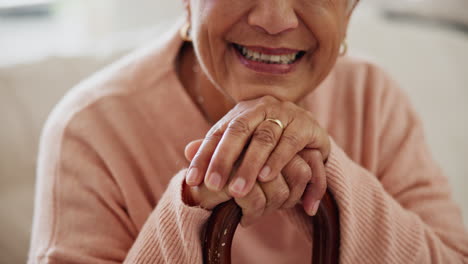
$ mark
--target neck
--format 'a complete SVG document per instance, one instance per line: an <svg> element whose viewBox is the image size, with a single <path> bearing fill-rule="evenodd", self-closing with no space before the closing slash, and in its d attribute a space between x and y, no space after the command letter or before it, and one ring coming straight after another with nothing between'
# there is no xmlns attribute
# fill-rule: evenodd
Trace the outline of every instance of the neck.
<svg viewBox="0 0 468 264"><path fill-rule="evenodd" d="M204 115L208 122L214 124L224 116L234 106L213 84L205 75L200 66L197 59L192 45L188 43L184 43L177 58L178 62L177 72L182 83L182 84L192 99Z"/></svg>

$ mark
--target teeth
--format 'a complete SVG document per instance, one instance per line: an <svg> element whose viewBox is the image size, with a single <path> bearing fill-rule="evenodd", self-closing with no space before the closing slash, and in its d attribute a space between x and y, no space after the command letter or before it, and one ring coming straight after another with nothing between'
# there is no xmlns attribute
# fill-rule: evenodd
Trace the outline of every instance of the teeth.
<svg viewBox="0 0 468 264"><path fill-rule="evenodd" d="M261 54L260 53L254 52L253 55L253 59L256 60L260 60Z"/></svg>
<svg viewBox="0 0 468 264"><path fill-rule="evenodd" d="M243 56L250 60L252 60L266 63L283 64L290 64L294 62L298 56L299 52L285 55L271 55L265 54L250 50L245 47L237 45L234 46L240 51Z"/></svg>

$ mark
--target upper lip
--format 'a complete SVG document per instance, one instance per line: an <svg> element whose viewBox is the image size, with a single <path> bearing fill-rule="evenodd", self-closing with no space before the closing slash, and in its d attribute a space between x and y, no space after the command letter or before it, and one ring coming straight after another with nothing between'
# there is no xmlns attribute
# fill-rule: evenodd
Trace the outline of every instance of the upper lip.
<svg viewBox="0 0 468 264"><path fill-rule="evenodd" d="M294 49L282 47L277 48L273 47L269 47L253 45L251 46L252 45L235 44L249 49L250 50L265 54L272 55L286 55L303 51L303 50Z"/></svg>

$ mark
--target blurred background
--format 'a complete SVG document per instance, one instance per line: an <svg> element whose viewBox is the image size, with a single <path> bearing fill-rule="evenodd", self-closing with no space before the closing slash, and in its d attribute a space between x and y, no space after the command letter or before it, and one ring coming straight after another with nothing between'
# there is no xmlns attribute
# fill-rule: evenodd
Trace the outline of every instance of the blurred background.
<svg viewBox="0 0 468 264"><path fill-rule="evenodd" d="M40 132L48 114L65 92L84 78L127 53L159 35L179 17L183 14L181 1L155 0L100 0L96 1L76 0L0 0L0 226L0 263L24 263L27 255L32 220L36 157ZM463 210L465 224L468 224L468 195L465 191L468 186L468 39L468 0L368 0L361 3L354 15L348 35L350 53L376 62L386 69L410 96L425 125L427 138L435 158L450 179L454 192L454 198Z"/></svg>

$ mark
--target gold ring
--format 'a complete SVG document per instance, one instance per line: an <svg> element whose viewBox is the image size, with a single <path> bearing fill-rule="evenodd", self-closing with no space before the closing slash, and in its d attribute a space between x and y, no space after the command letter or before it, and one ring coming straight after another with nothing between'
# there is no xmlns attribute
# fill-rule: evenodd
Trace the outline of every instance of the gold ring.
<svg viewBox="0 0 468 264"><path fill-rule="evenodd" d="M278 125L282 130L284 129L284 125L283 124L279 119L268 118L266 119L265 120L265 121L269 121L274 123Z"/></svg>

